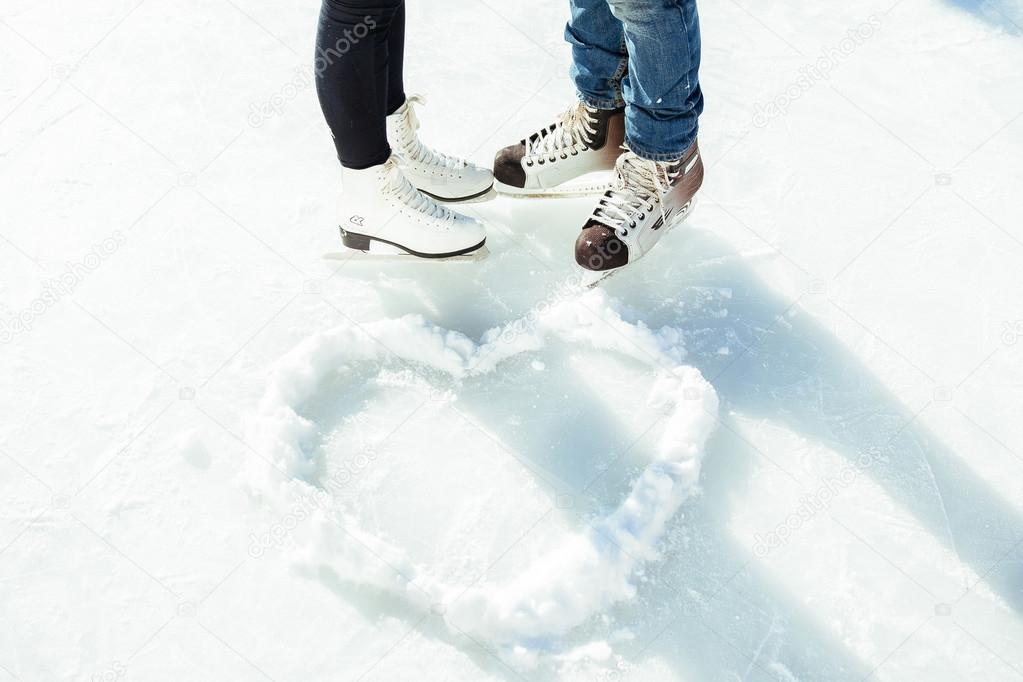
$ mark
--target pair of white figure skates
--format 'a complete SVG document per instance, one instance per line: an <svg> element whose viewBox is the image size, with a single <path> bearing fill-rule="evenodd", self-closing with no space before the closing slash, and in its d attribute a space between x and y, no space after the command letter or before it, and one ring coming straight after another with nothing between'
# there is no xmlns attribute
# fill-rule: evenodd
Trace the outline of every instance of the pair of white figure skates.
<svg viewBox="0 0 1023 682"><path fill-rule="evenodd" d="M387 134L393 153L387 163L364 170L343 169L343 194L341 202L341 236L346 248L373 253L410 255L425 258L448 258L472 254L485 246L486 230L483 223L448 208L440 202L468 201L488 194L494 188L501 193L524 196L556 196L603 193L575 242L575 259L586 270L604 272L619 268L646 255L669 229L682 220L689 212L703 178L703 165L695 141L679 161L655 163L624 149L624 110L594 110L578 102L549 126L498 153L492 171L432 150L418 138L419 123L414 108L423 98L414 95L387 120ZM607 183L607 171L614 169L613 181Z"/></svg>

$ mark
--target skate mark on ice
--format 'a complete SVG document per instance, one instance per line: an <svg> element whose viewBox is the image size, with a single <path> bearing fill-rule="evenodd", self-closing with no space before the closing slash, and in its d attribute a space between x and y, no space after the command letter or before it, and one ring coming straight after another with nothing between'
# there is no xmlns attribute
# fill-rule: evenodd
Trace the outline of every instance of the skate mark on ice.
<svg viewBox="0 0 1023 682"><path fill-rule="evenodd" d="M674 327L683 332L687 361L712 382L721 402L722 428L709 444L701 477L701 495L685 506L685 523L671 524L661 559L647 571L652 583L639 597L679 615L630 663L669 661L680 679L710 679L725 676L740 680L767 635L771 637L750 677L774 677L775 666L784 666L797 679L864 679L874 666L869 654L834 634L827 614L796 598L770 565L755 560L749 538L734 535L734 518L743 505L742 490L763 487L751 473L763 464L763 455L737 434L747 420L758 420L821 444L853 463L865 452L877 459L867 475L936 541L961 560L961 570L976 575L970 582L977 592L992 591L1003 607L1023 614L1023 519L1017 507L972 470L971 463L981 453L954 449L913 416L917 412L894 395L881 378L848 348L848 343L808 314L792 315L779 324L777 315L791 306L751 264L750 252L737 252L732 244L709 231L697 230L672 253L651 255L651 264L609 288L628 302L651 328ZM743 355L719 353L722 347L752 349ZM783 632L772 635L774 613L784 622ZM957 568L950 563L948 577L959 579ZM624 608L638 611L640 599ZM676 283L666 291L665 281Z"/></svg>
<svg viewBox="0 0 1023 682"><path fill-rule="evenodd" d="M557 550L535 561L525 572L502 584L481 582L466 588L447 583L428 566L415 564L400 546L365 531L337 499L318 507L312 514L316 540L305 562L315 571L328 570L342 581L371 586L425 609L444 604L443 618L451 629L508 649L547 652L556 649L552 639L570 632L593 616L635 597L644 565L658 559L658 543L672 517L697 488L705 445L717 422L717 395L698 371L683 364L675 330L652 331L645 326L624 321L602 291L591 291L576 299L557 302L523 326L517 322L487 331L478 343L457 332L433 326L416 315L362 325L344 324L306 339L275 365L260 403L246 430L248 440L273 458L276 468L291 477L282 484L279 476L257 478L258 491L270 505L289 506L295 499L322 491L323 453L317 447L319 427L302 409L342 367L404 363L450 378L456 388L466 379L494 373L508 360L558 342L621 354L651 367L657 376L648 397L649 409L665 413L662 433L652 458L616 509L563 539Z"/></svg>

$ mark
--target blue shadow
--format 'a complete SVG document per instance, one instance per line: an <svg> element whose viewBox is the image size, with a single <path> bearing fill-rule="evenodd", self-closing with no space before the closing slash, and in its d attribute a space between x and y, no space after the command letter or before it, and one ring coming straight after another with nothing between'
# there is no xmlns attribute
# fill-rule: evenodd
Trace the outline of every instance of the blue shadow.
<svg viewBox="0 0 1023 682"><path fill-rule="evenodd" d="M1023 35L1023 3L1018 0L945 0L951 5L975 16L992 25L997 26L1016 36Z"/></svg>

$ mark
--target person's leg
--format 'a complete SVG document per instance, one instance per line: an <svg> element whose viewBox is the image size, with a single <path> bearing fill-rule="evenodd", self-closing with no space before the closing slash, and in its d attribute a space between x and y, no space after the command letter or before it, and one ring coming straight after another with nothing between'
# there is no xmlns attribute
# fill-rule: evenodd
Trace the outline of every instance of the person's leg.
<svg viewBox="0 0 1023 682"><path fill-rule="evenodd" d="M612 14L623 23L629 66L622 85L625 108L625 144L628 149L616 162L616 180L600 200L576 240L575 257L578 265L602 275L642 258L657 245L663 236L690 214L696 194L703 184L704 170L696 141L699 117L704 106L699 82L700 40L696 0L607 0Z"/></svg>
<svg viewBox="0 0 1023 682"><path fill-rule="evenodd" d="M625 104L622 94L622 81L628 66L625 37L621 21L613 15L606 0L570 0L570 18L565 31L565 38L572 46L573 63L570 71L580 99L592 109L620 109Z"/></svg>
<svg viewBox="0 0 1023 682"><path fill-rule="evenodd" d="M403 5L402 0L323 0L318 27L315 66L317 92L323 113L334 138L339 160L346 168L363 169L384 163L391 154L386 135L386 124L388 89L388 48L393 20Z"/></svg>
<svg viewBox="0 0 1023 682"><path fill-rule="evenodd" d="M404 88L403 69L405 41L405 5L403 0L394 15L390 25L387 47L388 82L386 111L388 115L393 114L406 102L406 96Z"/></svg>
<svg viewBox="0 0 1023 682"><path fill-rule="evenodd" d="M614 15L623 23L629 62L622 89L626 106L626 141L629 148L643 158L659 161L677 161L696 139L699 117L703 109L703 98L698 76L701 46L699 22L696 0L659 0L652 2L637 0L607 0Z"/></svg>
<svg viewBox="0 0 1023 682"><path fill-rule="evenodd" d="M403 69L406 14L404 0L323 0L317 37L317 50L315 67L317 92L324 116L331 130L341 166L349 170L367 170L385 164L392 156L401 171L417 188L443 200L462 200L484 194L494 184L491 172L462 160L435 152L420 142L417 134L418 122L410 108L419 100L407 101L404 89Z"/></svg>
<svg viewBox="0 0 1023 682"><path fill-rule="evenodd" d="M571 45L573 58L570 74L576 86L578 101L549 124L515 144L501 149L494 158L494 174L498 191L513 195L568 195L600 191L604 183L598 174L613 168L624 140L624 103L621 86L628 62L622 23L611 14L607 0L569 0L570 17L565 30L565 39Z"/></svg>
<svg viewBox="0 0 1023 682"><path fill-rule="evenodd" d="M323 113L334 137L341 168L342 197L338 203L340 237L346 248L365 252L395 254L427 258L449 258L477 251L485 244L486 230L481 222L440 206L412 183L422 175L433 180L439 172L422 160L427 149L419 145L420 156L413 160L391 149L388 132L399 112L405 112L404 120L412 118L404 97L403 70L405 14L403 0L323 0L318 29L315 67L317 92ZM459 163L444 180L444 188L453 187L457 194L477 178L467 176L475 169ZM486 187L492 182L488 171L481 171Z"/></svg>

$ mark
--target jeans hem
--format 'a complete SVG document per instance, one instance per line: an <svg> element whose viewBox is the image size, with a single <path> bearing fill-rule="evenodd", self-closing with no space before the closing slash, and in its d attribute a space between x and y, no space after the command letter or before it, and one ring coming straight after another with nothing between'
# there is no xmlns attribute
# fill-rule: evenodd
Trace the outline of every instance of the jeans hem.
<svg viewBox="0 0 1023 682"><path fill-rule="evenodd" d="M583 102L588 107L592 109L603 110L615 110L624 108L625 104L624 100L606 99L590 97L579 91L577 94L579 100Z"/></svg>
<svg viewBox="0 0 1023 682"><path fill-rule="evenodd" d="M625 144L628 149L642 158L658 162L673 162L681 159L686 151L692 146L696 139L695 137L684 145L681 150L676 152L655 150L640 144L636 144L627 134Z"/></svg>

